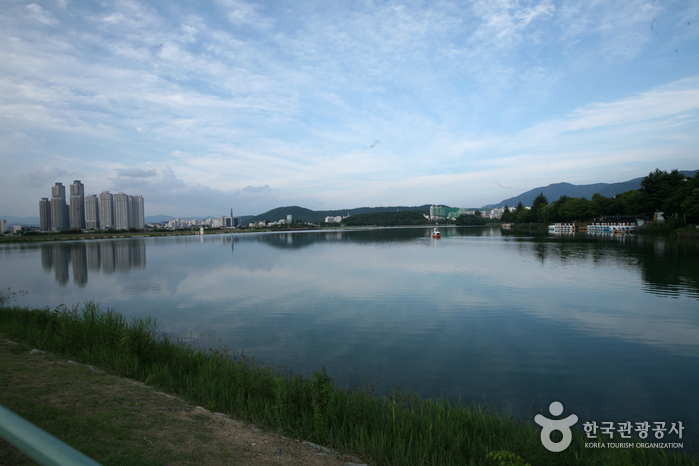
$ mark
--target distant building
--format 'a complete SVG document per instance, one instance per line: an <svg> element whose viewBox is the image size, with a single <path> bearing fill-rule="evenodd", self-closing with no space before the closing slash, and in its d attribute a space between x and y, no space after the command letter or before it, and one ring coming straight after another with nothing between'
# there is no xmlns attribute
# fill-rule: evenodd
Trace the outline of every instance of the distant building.
<svg viewBox="0 0 699 466"><path fill-rule="evenodd" d="M4 235L7 228L7 221L4 219L0 219L0 234L2 234Z"/></svg>
<svg viewBox="0 0 699 466"><path fill-rule="evenodd" d="M85 229L85 214L84 191L84 185L78 180L74 180L74 182L70 187L70 229Z"/></svg>
<svg viewBox="0 0 699 466"><path fill-rule="evenodd" d="M344 219L349 217L349 214L345 216L329 216L325 217L325 223L339 223Z"/></svg>
<svg viewBox="0 0 699 466"><path fill-rule="evenodd" d="M286 222L287 224L291 224L293 219L293 216L290 214L288 214L286 218Z"/></svg>
<svg viewBox="0 0 699 466"><path fill-rule="evenodd" d="M230 215L231 216L222 216L220 220L220 226L223 228L233 228L238 227L242 224L239 217L233 217L233 211L231 208Z"/></svg>
<svg viewBox="0 0 699 466"><path fill-rule="evenodd" d="M65 187L60 183L56 183L52 190L52 197L50 201L51 219L51 227L52 231L59 231L69 228L68 214L68 210L66 202Z"/></svg>
<svg viewBox="0 0 699 466"><path fill-rule="evenodd" d="M456 219L461 215L469 214L469 210L466 208L454 208L438 205L432 205L430 208L430 220L439 220L448 218L452 218Z"/></svg>
<svg viewBox="0 0 699 466"><path fill-rule="evenodd" d="M92 229L100 229L99 216L98 199L96 194L85 196L85 228L89 230Z"/></svg>
<svg viewBox="0 0 699 466"><path fill-rule="evenodd" d="M114 221L116 229L129 229L130 211L129 196L122 192L120 192L113 196L114 206Z"/></svg>
<svg viewBox="0 0 699 466"><path fill-rule="evenodd" d="M51 206L50 202L48 198L42 198L40 201L40 229L43 231L51 231L52 227L51 220Z"/></svg>
<svg viewBox="0 0 699 466"><path fill-rule="evenodd" d="M136 228L141 229L145 228L144 213L144 201L141 195L128 195L122 192L115 195L105 191L98 195L91 195L85 196L84 184L76 179L70 187L70 206L66 203L65 188L61 183L56 183L52 190L52 198L42 198L39 205L40 213L41 231L57 231L65 229L100 229L119 228L123 229Z"/></svg>
<svg viewBox="0 0 699 466"><path fill-rule="evenodd" d="M114 228L113 199L113 195L107 191L103 191L98 197L99 207L99 214L100 228L103 229Z"/></svg>
<svg viewBox="0 0 699 466"><path fill-rule="evenodd" d="M129 228L143 229L145 225L144 218L144 200L141 195L137 195L131 196L130 194L129 198L130 214L130 221Z"/></svg>

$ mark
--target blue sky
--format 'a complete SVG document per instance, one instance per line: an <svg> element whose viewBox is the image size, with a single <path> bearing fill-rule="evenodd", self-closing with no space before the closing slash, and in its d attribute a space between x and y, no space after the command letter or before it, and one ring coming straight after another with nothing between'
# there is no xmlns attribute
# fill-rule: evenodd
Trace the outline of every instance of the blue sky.
<svg viewBox="0 0 699 466"><path fill-rule="evenodd" d="M578 184L625 181L656 169L699 169L699 1L459 1L455 2L327 1L252 2L228 0L202 2L158 1L79 2L67 0L27 2L5 0L0 11L0 215L38 216L38 199L50 196L53 183L82 180L88 194L106 190L144 195L147 215L221 215L233 208L235 215L256 214L282 205L298 205L317 210L387 205L443 204L472 207L495 203L535 187L563 181Z"/></svg>

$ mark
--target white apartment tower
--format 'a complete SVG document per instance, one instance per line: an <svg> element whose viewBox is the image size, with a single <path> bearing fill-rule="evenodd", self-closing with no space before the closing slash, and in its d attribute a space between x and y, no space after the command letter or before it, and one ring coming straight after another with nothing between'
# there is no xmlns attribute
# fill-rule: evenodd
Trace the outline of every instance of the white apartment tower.
<svg viewBox="0 0 699 466"><path fill-rule="evenodd" d="M115 224L114 222L113 201L113 195L107 191L103 191L98 197L99 209L99 220L101 229L114 228Z"/></svg>
<svg viewBox="0 0 699 466"><path fill-rule="evenodd" d="M42 198L39 203L41 227L42 231L57 231L67 229L107 229L114 228L125 229L134 228L141 229L145 228L144 209L144 198L140 195L128 195L122 192L113 195L107 190L98 195L93 194L85 196L84 184L80 180L76 180L70 186L70 207L66 203L66 189L61 183L56 183L52 190L51 198Z"/></svg>
<svg viewBox="0 0 699 466"><path fill-rule="evenodd" d="M120 192L113 196L114 206L114 221L116 229L129 229L129 222L130 218L129 207L129 196L122 192Z"/></svg>
<svg viewBox="0 0 699 466"><path fill-rule="evenodd" d="M89 230L90 229L100 229L99 218L98 199L96 194L85 196L85 228Z"/></svg>
<svg viewBox="0 0 699 466"><path fill-rule="evenodd" d="M129 228L143 229L145 225L144 218L144 201L142 195L136 195L132 196L128 196L129 200L130 217Z"/></svg>

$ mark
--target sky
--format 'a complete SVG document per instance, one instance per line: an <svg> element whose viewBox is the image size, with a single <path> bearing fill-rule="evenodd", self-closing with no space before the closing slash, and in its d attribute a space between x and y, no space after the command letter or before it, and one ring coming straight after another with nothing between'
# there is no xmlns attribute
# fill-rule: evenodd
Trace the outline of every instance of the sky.
<svg viewBox="0 0 699 466"><path fill-rule="evenodd" d="M144 195L146 215L198 216L255 215L279 206L298 205L318 211L369 206L444 204L457 207L479 207L509 198L536 187L561 182L580 184L619 182L646 175L653 170L699 170L699 2L682 0L444 1L266 1L212 0L204 2L127 0L96 2L67 0L27 1L4 0L0 15L0 216L38 216L40 197L51 197L52 185L82 180L87 195L106 191Z"/></svg>

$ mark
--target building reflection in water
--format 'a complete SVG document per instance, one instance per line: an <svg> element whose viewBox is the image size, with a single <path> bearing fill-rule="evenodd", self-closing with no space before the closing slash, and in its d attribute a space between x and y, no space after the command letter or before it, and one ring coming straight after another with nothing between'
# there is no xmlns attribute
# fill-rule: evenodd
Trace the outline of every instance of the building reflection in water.
<svg viewBox="0 0 699 466"><path fill-rule="evenodd" d="M146 259L145 242L141 240L119 240L117 241L109 241L41 244L41 256L42 268L47 271L54 270L56 282L62 285L67 285L70 278L70 264L72 264L73 274L73 282L80 287L88 283L88 272L100 272L111 275L114 271L125 273L133 269L143 269L146 265Z"/></svg>

